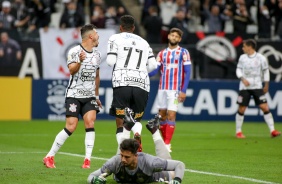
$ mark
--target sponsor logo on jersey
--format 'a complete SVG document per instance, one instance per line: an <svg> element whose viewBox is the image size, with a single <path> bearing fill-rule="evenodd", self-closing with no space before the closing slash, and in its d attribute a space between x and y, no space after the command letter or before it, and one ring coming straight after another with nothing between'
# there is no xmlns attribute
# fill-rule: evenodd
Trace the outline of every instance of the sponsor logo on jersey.
<svg viewBox="0 0 282 184"><path fill-rule="evenodd" d="M95 92L90 91L86 91L79 89L78 88L77 93L84 96L93 96L91 95Z"/></svg>
<svg viewBox="0 0 282 184"><path fill-rule="evenodd" d="M133 83L131 82L135 83L138 83L145 84L145 79L143 79L135 77L124 77L124 81L127 83Z"/></svg>
<svg viewBox="0 0 282 184"><path fill-rule="evenodd" d="M83 82L88 81L94 81L95 80L95 76L94 78L93 73L96 71L93 69L83 69L81 73L81 77L80 78Z"/></svg>
<svg viewBox="0 0 282 184"><path fill-rule="evenodd" d="M78 111L77 110L76 107L78 106L76 105L73 103L74 104L70 104L69 111L74 112Z"/></svg>

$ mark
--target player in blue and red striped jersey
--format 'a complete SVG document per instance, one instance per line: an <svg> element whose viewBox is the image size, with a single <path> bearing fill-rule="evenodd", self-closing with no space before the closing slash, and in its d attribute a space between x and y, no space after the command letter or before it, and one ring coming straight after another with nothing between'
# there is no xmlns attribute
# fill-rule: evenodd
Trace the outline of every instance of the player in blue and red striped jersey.
<svg viewBox="0 0 282 184"><path fill-rule="evenodd" d="M178 45L182 38L183 33L180 29L176 28L172 28L169 33L168 38L168 48L165 49L159 52L157 58L158 68L149 74L150 77L156 74L160 70L161 73L157 98L159 113L161 116L160 129L165 143L167 148L171 153L171 141L174 133L176 122L176 115L178 108L178 104L185 101L186 95L186 90L188 86L190 78L191 64L190 55L187 49L183 48Z"/></svg>

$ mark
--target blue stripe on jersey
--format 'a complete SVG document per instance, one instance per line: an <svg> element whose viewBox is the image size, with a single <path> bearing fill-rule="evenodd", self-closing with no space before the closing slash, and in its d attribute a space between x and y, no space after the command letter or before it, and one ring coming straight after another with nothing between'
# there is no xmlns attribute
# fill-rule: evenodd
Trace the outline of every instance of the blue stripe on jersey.
<svg viewBox="0 0 282 184"><path fill-rule="evenodd" d="M169 73L169 90L173 90L174 78L174 67L173 65L175 64L174 57L175 59L175 51L174 49L171 53L171 58L172 59L168 58L170 61L170 65L173 66L173 67L170 68Z"/></svg>
<svg viewBox="0 0 282 184"><path fill-rule="evenodd" d="M165 76L166 73L166 71L167 65L164 63L167 63L166 58L168 51L167 53L167 49L162 53L162 57L163 65L162 64L163 68L162 81L161 89L165 89L164 85L165 87L165 83L166 79L165 81L166 74Z"/></svg>

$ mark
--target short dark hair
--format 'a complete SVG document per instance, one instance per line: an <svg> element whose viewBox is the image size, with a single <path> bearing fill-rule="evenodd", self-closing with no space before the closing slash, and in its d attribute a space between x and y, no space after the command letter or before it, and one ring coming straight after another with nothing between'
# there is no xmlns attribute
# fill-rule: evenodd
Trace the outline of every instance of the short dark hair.
<svg viewBox="0 0 282 184"><path fill-rule="evenodd" d="M183 31L178 28L173 28L171 29L170 30L169 34L172 33L176 32L181 38L183 34Z"/></svg>
<svg viewBox="0 0 282 184"><path fill-rule="evenodd" d="M83 26L82 25L81 32L81 37L83 38L85 34L89 31L93 31L91 30L96 29L96 28L97 27L92 24L87 24Z"/></svg>
<svg viewBox="0 0 282 184"><path fill-rule="evenodd" d="M123 15L120 19L120 24L123 29L127 31L133 30L131 29L134 27L135 21L133 17L134 16L128 15Z"/></svg>
<svg viewBox="0 0 282 184"><path fill-rule="evenodd" d="M120 145L120 150L123 151L129 151L133 153L134 154L136 154L138 149L140 145L138 141L134 139L125 139L125 141L124 139Z"/></svg>
<svg viewBox="0 0 282 184"><path fill-rule="evenodd" d="M255 40L253 39L246 39L248 40L244 40L243 43L248 46L251 46L255 51L257 47L257 44Z"/></svg>

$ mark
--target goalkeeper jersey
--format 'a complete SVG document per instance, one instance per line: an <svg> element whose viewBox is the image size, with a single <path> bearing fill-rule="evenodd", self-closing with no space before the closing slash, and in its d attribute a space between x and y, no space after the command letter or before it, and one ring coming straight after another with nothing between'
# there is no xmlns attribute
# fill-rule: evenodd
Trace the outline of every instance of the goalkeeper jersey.
<svg viewBox="0 0 282 184"><path fill-rule="evenodd" d="M99 68L101 61L101 55L97 48L93 48L92 52L89 52L84 49L81 45L78 45L69 50L67 59L67 63L68 65L75 62L79 62L79 55L82 49L86 54L86 58L81 64L79 71L73 75L70 76L69 84L68 85L66 89L66 93L65 96L67 97L80 98L85 98L94 97L95 95L95 90L96 86L95 82L96 76L96 72Z"/></svg>
<svg viewBox="0 0 282 184"><path fill-rule="evenodd" d="M154 182L156 181L154 175L158 173L167 169L168 162L164 159L148 154L139 152L141 153L137 153L138 155L138 165L136 169L134 170L129 170L122 164L120 155L117 155L113 157L103 165L101 169L102 173L106 172L107 173L113 173L114 175L114 179L119 183L149 183ZM168 178L164 178L164 181L168 181L170 179Z"/></svg>
<svg viewBox="0 0 282 184"><path fill-rule="evenodd" d="M126 86L138 87L149 92L150 90L150 82L147 69L148 61L150 58L154 57L152 50L147 41L135 34L126 32L121 33L112 35L109 39L107 49L107 54L110 55L112 54L117 56L113 70L112 76L112 80L113 88L117 87Z"/></svg>

